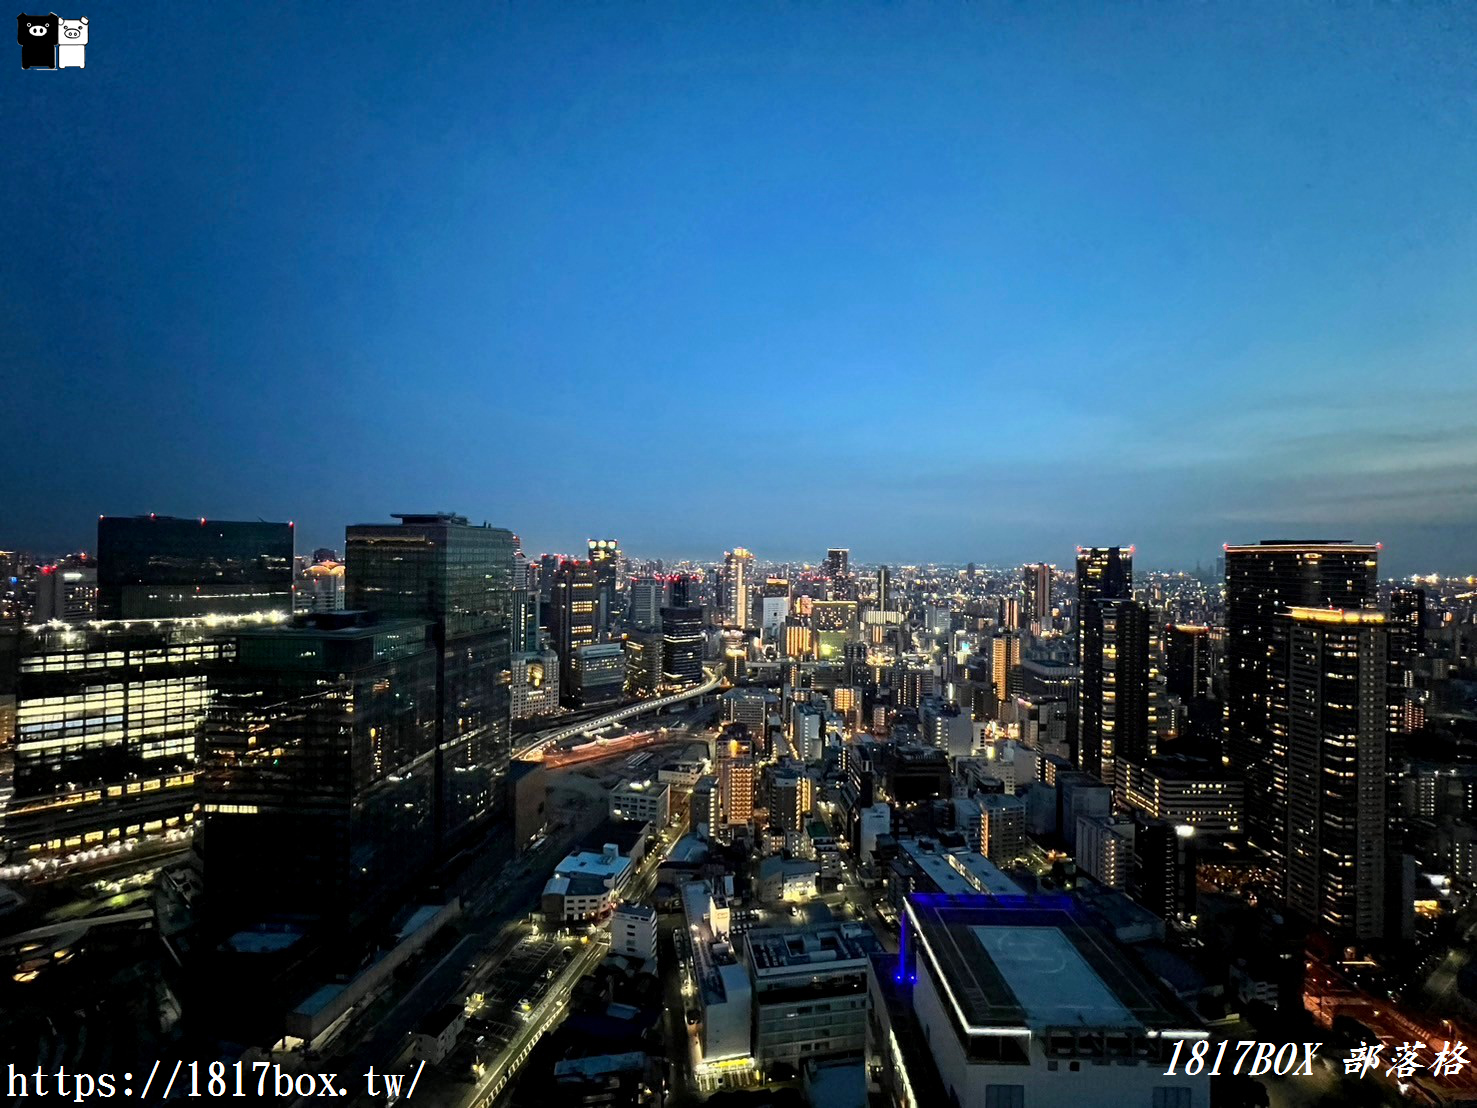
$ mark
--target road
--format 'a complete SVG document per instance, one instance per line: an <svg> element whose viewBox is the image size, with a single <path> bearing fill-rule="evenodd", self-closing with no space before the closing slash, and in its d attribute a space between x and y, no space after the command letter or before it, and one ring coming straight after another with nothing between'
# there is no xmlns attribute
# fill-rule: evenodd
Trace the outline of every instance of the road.
<svg viewBox="0 0 1477 1108"><path fill-rule="evenodd" d="M466 937L385 1011L382 1004L368 1003L324 1054L348 1073L363 1073L372 1065L384 1069L403 1054L407 1039L421 1019L447 1002L465 1000L470 984L495 969L529 929L526 916L562 851L576 835L572 829L566 836L546 842L538 852L499 866L496 878L463 894L464 913L461 922Z"/></svg>
<svg viewBox="0 0 1477 1108"><path fill-rule="evenodd" d="M548 748L573 737L590 732L709 693L722 683L721 669L716 667L708 672L708 680L692 688L655 699L624 706L608 713L537 736L514 752L514 757L527 760L538 760Z"/></svg>
<svg viewBox="0 0 1477 1108"><path fill-rule="evenodd" d="M608 951L608 933L597 932L553 983L540 1001L526 1017L525 1030L511 1041L489 1064L485 1074L463 1103L463 1108L488 1108L505 1092L511 1092L511 1083L522 1063L543 1035L563 1020L574 982L592 970ZM646 901L655 889L658 869L687 827L685 819L679 825L665 829L667 841L658 848L649 850L622 893L622 899L635 902Z"/></svg>
<svg viewBox="0 0 1477 1108"><path fill-rule="evenodd" d="M563 1020L574 983L592 969L608 951L608 937L598 936L582 947L571 962L554 981L536 1007L528 1013L522 1029L487 1066L483 1077L463 1101L465 1108L487 1108L509 1087L519 1068L542 1036Z"/></svg>
<svg viewBox="0 0 1477 1108"><path fill-rule="evenodd" d="M1394 1052L1405 1042L1419 1042L1425 1045L1420 1054L1423 1071L1412 1083L1440 1097L1477 1099L1477 1068L1469 1064L1461 1073L1449 1076L1434 1077L1424 1070L1434 1059L1436 1051L1449 1041L1466 1042L1470 1051L1477 1038L1471 1030L1451 1021L1409 1009L1388 998L1375 997L1359 989L1334 968L1317 958L1310 958L1305 983L1305 1006L1322 1025L1329 1026L1336 1016L1343 1015L1356 1019L1376 1034L1384 1045L1380 1074L1391 1064Z"/></svg>

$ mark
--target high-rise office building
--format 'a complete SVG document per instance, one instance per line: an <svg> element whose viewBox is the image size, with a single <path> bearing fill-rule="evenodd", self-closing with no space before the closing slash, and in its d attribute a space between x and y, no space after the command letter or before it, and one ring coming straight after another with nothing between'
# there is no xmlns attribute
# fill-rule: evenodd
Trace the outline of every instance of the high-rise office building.
<svg viewBox="0 0 1477 1108"><path fill-rule="evenodd" d="M598 626L603 633L621 611L618 605L618 594L620 555L618 539L589 539L588 544L588 559L594 571L598 609Z"/></svg>
<svg viewBox="0 0 1477 1108"><path fill-rule="evenodd" d="M203 824L198 843L204 863L209 910L217 925L233 930L279 919L312 920L349 927L390 906L428 869L434 859L435 751L437 728L437 651L428 623L417 620L378 621L361 612L302 614L290 625L241 631L234 663L221 669L214 698L202 725L199 772Z"/></svg>
<svg viewBox="0 0 1477 1108"><path fill-rule="evenodd" d="M561 695L567 705L578 706L578 680L576 672L576 661L579 648L598 642L599 592L593 565L584 561L562 560L554 573L550 602L549 625L551 643L560 657L560 672Z"/></svg>
<svg viewBox="0 0 1477 1108"><path fill-rule="evenodd" d="M884 564L879 567L876 578L876 608L883 612L889 611L891 607L891 593L892 589L891 572L888 566Z"/></svg>
<svg viewBox="0 0 1477 1108"><path fill-rule="evenodd" d="M1052 565L1041 563L1026 566L1022 572L1027 597L1029 619L1044 626L1050 624L1052 605Z"/></svg>
<svg viewBox="0 0 1477 1108"><path fill-rule="evenodd" d="M276 616L101 623L83 627L37 626L20 631L14 650L2 653L13 672L0 676L0 689L15 689L14 790L7 807L4 829L14 860L57 858L95 848L184 833L193 819L197 798L195 764L198 727L211 700L215 673L236 655L235 632Z"/></svg>
<svg viewBox="0 0 1477 1108"><path fill-rule="evenodd" d="M31 620L36 623L58 622L77 623L94 619L97 613L98 575L95 561L84 554L63 559L56 564L41 566L39 570Z"/></svg>
<svg viewBox="0 0 1477 1108"><path fill-rule="evenodd" d="M103 619L160 619L214 615L237 615L263 611L293 611L294 536L292 523L238 522L152 516L99 518L98 528L98 616Z"/></svg>
<svg viewBox="0 0 1477 1108"><path fill-rule="evenodd" d="M783 638L785 622L790 612L790 582L787 578L769 577L762 587L760 607L760 626L766 641L778 641Z"/></svg>
<svg viewBox="0 0 1477 1108"><path fill-rule="evenodd" d="M517 652L513 656L511 691L511 713L513 719L527 719L555 713L559 707L559 657L553 650Z"/></svg>
<svg viewBox="0 0 1477 1108"><path fill-rule="evenodd" d="M1226 598L1226 744L1231 767L1246 777L1247 838L1271 857L1279 871L1286 837L1288 701L1287 694L1287 609L1294 607L1361 609L1374 602L1378 547L1341 542L1277 540L1225 548Z"/></svg>
<svg viewBox="0 0 1477 1108"><path fill-rule="evenodd" d="M514 536L507 529L471 525L464 516L441 514L396 514L397 524L363 524L346 529L346 605L349 609L375 612L386 618L429 621L437 653L436 825L438 849L448 851L478 825L502 810L510 751Z"/></svg>
<svg viewBox="0 0 1477 1108"><path fill-rule="evenodd" d="M1360 941L1376 940L1384 935L1387 791L1387 616L1373 609L1335 609L1294 606L1279 618L1286 662L1287 730L1285 896L1288 907L1334 936Z"/></svg>
<svg viewBox="0 0 1477 1108"><path fill-rule="evenodd" d="M574 671L576 683L573 698L579 707L586 708L619 703L622 698L626 677L626 654L622 642L584 644L576 650Z"/></svg>
<svg viewBox="0 0 1477 1108"><path fill-rule="evenodd" d="M701 608L702 600L700 583L690 574L676 574L671 577L669 606L679 608Z"/></svg>
<svg viewBox="0 0 1477 1108"><path fill-rule="evenodd" d="M1081 610L1081 691L1079 701L1080 724L1078 758L1080 767L1110 785L1115 785L1115 761L1121 757L1139 763L1151 754L1148 716L1149 626L1147 610L1135 600L1121 599L1091 599Z"/></svg>
<svg viewBox="0 0 1477 1108"><path fill-rule="evenodd" d="M646 631L660 628L660 610L669 603L670 579L659 575L652 575L633 578L629 586L629 621L635 627Z"/></svg>
<svg viewBox="0 0 1477 1108"><path fill-rule="evenodd" d="M701 607L674 607L663 608L661 612L662 632L662 681L665 686L677 688L700 684L703 679L702 663L704 647L703 619Z"/></svg>
<svg viewBox="0 0 1477 1108"><path fill-rule="evenodd" d="M648 696L654 694L662 683L662 635L660 631L636 630L626 635L623 644L625 655L625 696L633 698Z"/></svg>
<svg viewBox="0 0 1477 1108"><path fill-rule="evenodd" d="M749 616L749 577L754 555L742 546L725 553L723 584L723 602L722 609L724 622L729 626L746 627Z"/></svg>

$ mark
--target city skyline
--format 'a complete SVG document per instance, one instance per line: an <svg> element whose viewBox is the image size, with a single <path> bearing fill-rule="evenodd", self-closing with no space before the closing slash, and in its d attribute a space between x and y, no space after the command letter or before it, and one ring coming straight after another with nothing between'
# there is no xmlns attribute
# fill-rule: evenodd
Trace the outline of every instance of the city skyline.
<svg viewBox="0 0 1477 1108"><path fill-rule="evenodd" d="M529 550L580 549L587 536L618 533L630 549L709 558L741 541L766 557L795 558L844 540L874 561L1061 560L1076 542L1136 541L1148 564L1194 566L1227 544L1285 535L1383 541L1391 572L1471 573L1465 541L1477 524L1477 391L1470 365L1477 252L1466 183L1477 175L1469 108L1477 15L1460 7L1328 11L1258 4L1155 12L775 7L700 13L675 7L446 10L458 34L406 39L388 8L299 13L286 36L268 11L167 14L200 51L172 63L165 102L144 76L156 17L146 8L99 26L79 80L15 82L17 113L74 122L45 132L0 187L17 224L0 282L7 318L6 544L85 546L95 514L210 512L229 519L295 519L314 543L329 543L346 525L444 505L519 532ZM649 483L611 463L631 442L671 462ZM777 516L773 494L799 471L816 511ZM268 64L282 75L267 98L256 75Z"/></svg>

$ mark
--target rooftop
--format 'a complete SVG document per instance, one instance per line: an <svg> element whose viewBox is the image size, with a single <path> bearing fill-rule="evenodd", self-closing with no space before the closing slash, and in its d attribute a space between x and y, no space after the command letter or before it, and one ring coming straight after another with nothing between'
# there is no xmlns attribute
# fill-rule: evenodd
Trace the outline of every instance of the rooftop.
<svg viewBox="0 0 1477 1108"><path fill-rule="evenodd" d="M654 920L657 914L654 908L647 905L632 903L623 903L616 908L616 913L624 916L648 920Z"/></svg>
<svg viewBox="0 0 1477 1108"><path fill-rule="evenodd" d="M590 1077L643 1069L648 1058L645 1054L637 1052L568 1059L556 1062L553 1070L556 1080L561 1078Z"/></svg>
<svg viewBox="0 0 1477 1108"><path fill-rule="evenodd" d="M581 839L581 847L575 853L585 852L600 853L607 844L614 844L622 854L627 854L641 842L647 830L647 824L630 821L618 821L607 819Z"/></svg>
<svg viewBox="0 0 1477 1108"><path fill-rule="evenodd" d="M748 932L746 938L750 956L750 963L756 973L773 970L865 959L881 946L869 927L859 924L822 925L822 926L802 931L783 929L758 929Z"/></svg>
<svg viewBox="0 0 1477 1108"><path fill-rule="evenodd" d="M971 1036L1078 1027L1107 1027L1154 1032L1194 1028L1196 1022L1177 1000L1162 993L1141 976L1103 934L1078 922L1070 897L1034 898L1007 903L983 897L949 897L913 894L906 904L908 940L917 935L919 961L924 961Z"/></svg>

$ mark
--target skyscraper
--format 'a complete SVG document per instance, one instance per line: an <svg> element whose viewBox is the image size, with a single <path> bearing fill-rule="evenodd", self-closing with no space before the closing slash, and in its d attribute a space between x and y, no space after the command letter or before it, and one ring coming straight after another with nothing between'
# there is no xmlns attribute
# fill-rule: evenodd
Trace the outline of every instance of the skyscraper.
<svg viewBox="0 0 1477 1108"><path fill-rule="evenodd" d="M1247 780L1247 824L1250 843L1266 851L1280 871L1286 839L1288 709L1286 613L1292 607L1362 609L1375 597L1378 548L1344 542L1271 540L1255 545L1225 547L1227 626L1226 657L1226 742L1230 765Z"/></svg>
<svg viewBox="0 0 1477 1108"><path fill-rule="evenodd" d="M1028 605L1028 616L1031 621L1046 625L1050 624L1052 603L1052 566L1043 563L1024 566L1023 575Z"/></svg>
<svg viewBox="0 0 1477 1108"><path fill-rule="evenodd" d="M620 612L617 602L620 556L618 539L589 539L588 544L589 561L594 570L599 619L598 626L603 633Z"/></svg>
<svg viewBox="0 0 1477 1108"><path fill-rule="evenodd" d="M694 607L700 608L702 603L699 584L690 574L676 574L670 578L670 606L679 608Z"/></svg>
<svg viewBox="0 0 1477 1108"><path fill-rule="evenodd" d="M623 641L625 656L625 695L630 698L653 695L662 683L662 635L660 631L639 629L628 633Z"/></svg>
<svg viewBox="0 0 1477 1108"><path fill-rule="evenodd" d="M662 576L644 576L632 579L629 588L630 611L629 618L632 625L638 629L653 630L660 626L660 609L667 604L671 580Z"/></svg>
<svg viewBox="0 0 1477 1108"><path fill-rule="evenodd" d="M790 612L790 581L785 578L769 577L763 586L760 609L760 625L767 641L778 641L783 638L783 629Z"/></svg>
<svg viewBox="0 0 1477 1108"><path fill-rule="evenodd" d="M1390 669L1389 707L1392 732L1407 733L1416 728L1411 710L1420 706L1419 694L1415 687L1415 662L1425 651L1425 631L1426 591L1420 588L1395 588L1389 598L1388 650Z"/></svg>
<svg viewBox="0 0 1477 1108"><path fill-rule="evenodd" d="M823 573L829 583L831 599L850 599L849 549L833 548L828 550Z"/></svg>
<svg viewBox="0 0 1477 1108"><path fill-rule="evenodd" d="M843 655L845 643L855 640L859 633L857 602L846 600L816 601L812 606L812 621L815 634L815 649L817 659L823 661L839 659Z"/></svg>
<svg viewBox="0 0 1477 1108"><path fill-rule="evenodd" d="M562 560L555 571L550 602L550 635L553 646L560 658L560 675L561 697L569 706L579 706L579 683L577 671L577 653L583 647L598 642L599 590L594 566L587 561Z"/></svg>
<svg viewBox="0 0 1477 1108"><path fill-rule="evenodd" d="M877 570L877 587L876 606L878 610L885 612L890 610L891 594L891 575L889 567L884 564Z"/></svg>
<svg viewBox="0 0 1477 1108"><path fill-rule="evenodd" d="M361 612L302 614L293 624L239 633L236 660L219 672L215 697L202 726L200 767L203 826L198 847L204 860L211 916L229 931L285 916L353 927L379 907L396 905L398 895L425 873L434 858L434 839L437 652L427 623L417 620L378 621Z"/></svg>
<svg viewBox="0 0 1477 1108"><path fill-rule="evenodd" d="M213 615L236 615L264 611L293 611L294 536L292 523L238 522L148 515L136 517L100 517L98 524L98 616L103 619L159 619Z"/></svg>
<svg viewBox="0 0 1477 1108"><path fill-rule="evenodd" d="M701 683L703 678L702 665L704 641L702 609L698 607L665 607L661 611L662 631L661 663L663 683L670 687L683 687Z"/></svg>
<svg viewBox="0 0 1477 1108"><path fill-rule="evenodd" d="M997 706L995 718L999 718L999 707L1023 692L1022 672L1021 635L1015 631L1003 631L996 634L990 642L991 680Z"/></svg>
<svg viewBox="0 0 1477 1108"><path fill-rule="evenodd" d="M1386 821L1387 665L1386 616L1380 611L1292 607L1279 620L1279 637L1286 643L1288 720L1286 792L1285 896L1288 907L1335 936L1364 942L1384 935Z"/></svg>
<svg viewBox="0 0 1477 1108"><path fill-rule="evenodd" d="M1090 599L1082 610L1079 762L1081 768L1113 786L1116 780L1116 760L1122 757L1137 763L1149 757L1148 689L1149 623L1146 608L1132 599Z"/></svg>
<svg viewBox="0 0 1477 1108"><path fill-rule="evenodd" d="M728 626L743 627L747 626L749 615L748 575L755 555L741 547L725 553L723 612L724 621Z"/></svg>
<svg viewBox="0 0 1477 1108"><path fill-rule="evenodd" d="M429 621L437 653L436 842L443 852L505 806L504 783L510 754L514 536L508 529L470 525L464 516L441 514L395 514L398 524L356 524L346 530L346 607L378 613L387 618Z"/></svg>
<svg viewBox="0 0 1477 1108"><path fill-rule="evenodd" d="M1167 691L1188 703L1209 694L1211 641L1209 627L1183 624L1169 624L1165 629L1164 643Z"/></svg>
<svg viewBox="0 0 1477 1108"><path fill-rule="evenodd" d="M1132 597L1132 559L1134 547L1077 547L1077 588L1079 611L1094 599L1119 599Z"/></svg>

